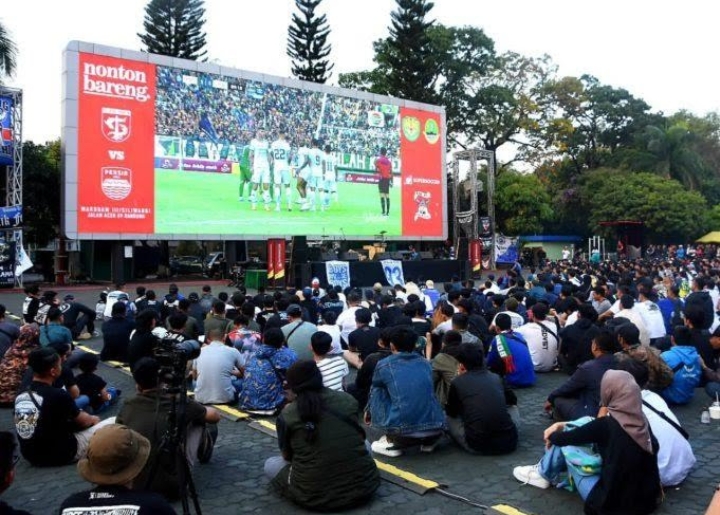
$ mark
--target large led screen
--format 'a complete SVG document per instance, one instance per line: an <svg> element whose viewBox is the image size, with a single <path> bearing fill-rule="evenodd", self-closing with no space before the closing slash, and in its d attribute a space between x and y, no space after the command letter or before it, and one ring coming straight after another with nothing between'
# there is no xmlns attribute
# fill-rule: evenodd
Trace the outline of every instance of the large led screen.
<svg viewBox="0 0 720 515"><path fill-rule="evenodd" d="M77 99L66 99L64 136L78 141L66 143L65 227L68 235L80 238L134 238L140 235L163 238L258 238L298 235L351 238L441 239L446 237L444 113L441 108L373 95L146 54L130 59L88 51L72 52L72 43L66 54L67 77L66 91L77 89Z"/></svg>

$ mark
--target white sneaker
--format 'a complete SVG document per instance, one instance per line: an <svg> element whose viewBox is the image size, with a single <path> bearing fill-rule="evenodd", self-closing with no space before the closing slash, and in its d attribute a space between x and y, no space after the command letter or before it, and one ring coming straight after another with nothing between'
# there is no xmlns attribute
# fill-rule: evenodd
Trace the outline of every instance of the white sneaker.
<svg viewBox="0 0 720 515"><path fill-rule="evenodd" d="M382 436L380 439L372 443L371 446L373 453L382 455L390 457L397 457L403 454L402 450L394 448L394 444L388 441L386 436Z"/></svg>
<svg viewBox="0 0 720 515"><path fill-rule="evenodd" d="M310 205L306 203L301 206L300 211L309 211L310 209Z"/></svg>
<svg viewBox="0 0 720 515"><path fill-rule="evenodd" d="M276 205L275 211L278 212L280 212L281 209L279 205Z"/></svg>
<svg viewBox="0 0 720 515"><path fill-rule="evenodd" d="M539 473L539 463L534 465L522 466L515 467L513 470L513 476L519 481L525 484L529 484L541 489L548 489L552 484Z"/></svg>

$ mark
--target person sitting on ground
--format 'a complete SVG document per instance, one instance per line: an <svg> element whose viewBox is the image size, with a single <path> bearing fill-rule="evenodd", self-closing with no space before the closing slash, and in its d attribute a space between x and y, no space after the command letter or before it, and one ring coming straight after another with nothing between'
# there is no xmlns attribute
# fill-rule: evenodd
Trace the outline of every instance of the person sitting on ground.
<svg viewBox="0 0 720 515"><path fill-rule="evenodd" d="M150 441L151 448L150 457L133 485L133 490L149 490L163 495L172 501L180 497L180 471L184 465L180 454L172 455L160 447L163 437L168 429L168 416L173 404L173 396L179 394L165 393L165 386L160 377L160 365L154 358L142 357L135 365L132 372L136 385L137 393L134 397L128 398L124 401L116 420L117 424L122 424L139 433ZM213 408L204 406L189 398L185 407L185 418L186 426L178 429L186 435L185 458L191 467L198 461L205 463L210 460L217 435L217 424L220 420L220 413ZM157 460L157 472L148 488L148 480Z"/></svg>
<svg viewBox="0 0 720 515"><path fill-rule="evenodd" d="M4 356L7 351L17 339L20 333L18 325L5 321L6 311L6 307L0 303L0 360Z"/></svg>
<svg viewBox="0 0 720 515"><path fill-rule="evenodd" d="M610 369L603 377L601 385L601 400L604 407L598 418L581 425L579 420L574 423L557 422L544 431L546 450L540 462L535 465L515 467L513 474L516 479L526 484L545 489L552 485L567 485L569 480L565 476L571 476L573 485L585 503L585 513L620 513L638 515L645 515L655 511L661 490L657 459L658 443L642 410L642 397L639 386L628 372ZM584 455L581 466L577 455L571 462L563 450L566 445L577 451L577 446L596 444L601 461L594 455Z"/></svg>
<svg viewBox="0 0 720 515"><path fill-rule="evenodd" d="M28 359L30 352L39 347L40 347L38 326L34 324L26 324L20 328L18 337L4 355L0 361L0 377L3 379L0 382L0 405L5 406L11 406L15 401L16 396L24 375L28 367Z"/></svg>
<svg viewBox="0 0 720 515"><path fill-rule="evenodd" d="M720 396L720 364L718 358L713 357L712 361L706 362L701 356L701 364L703 371L703 382L705 382L705 390L707 395L716 401ZM720 332L720 328L716 328L709 339L709 344L717 356L720 355Z"/></svg>
<svg viewBox="0 0 720 515"><path fill-rule="evenodd" d="M661 482L664 487L676 486L682 483L690 473L696 462L695 457L686 432L682 428L677 418L662 398L657 394L645 388L649 377L648 366L643 362L636 359L628 359L617 364L618 370L624 370L632 375L641 390L643 404L642 409L650 425L653 435L657 438L659 446L657 458L659 473Z"/></svg>
<svg viewBox="0 0 720 515"><path fill-rule="evenodd" d="M17 441L15 435L9 431L2 431L0 434L0 494L4 492L11 486L15 479L16 468L15 468L20 456ZM16 510L3 501L0 501L0 512L4 515L32 515L28 512L23 510Z"/></svg>
<svg viewBox="0 0 720 515"><path fill-rule="evenodd" d="M363 361L371 354L377 351L378 347L377 343L380 336L380 331L378 328L371 326L372 314L369 309L365 308L355 309L355 318L356 328L348 334L348 350L344 351L345 358L349 364L358 369L362 366Z"/></svg>
<svg viewBox="0 0 720 515"><path fill-rule="evenodd" d="M433 358L431 363L433 375L434 392L438 400L442 406L446 405L451 382L458 375L458 365L457 356L462 340L462 336L458 331L450 330L443 335L442 347L439 353Z"/></svg>
<svg viewBox="0 0 720 515"><path fill-rule="evenodd" d="M557 364L559 343L558 333L561 327L554 321L547 320L547 316L549 312L548 306L543 302L537 302L530 310L529 315L532 320L517 329L516 332L523 336L528 345L534 368L536 372L548 372L553 371Z"/></svg>
<svg viewBox="0 0 720 515"><path fill-rule="evenodd" d="M33 372L33 380L28 389L19 393L15 401L14 421L23 457L34 466L56 466L68 464L85 457L90 437L103 425L114 423L114 417L101 422L99 417L91 415L79 409L68 392L53 385L62 372L62 359L52 347L42 347L32 351L27 361Z"/></svg>
<svg viewBox="0 0 720 515"><path fill-rule="evenodd" d="M637 327L632 323L625 323L616 328L617 339L621 349L615 356L616 362L631 357L644 361L648 366L650 373L650 379L646 388L656 392L660 392L672 384L674 375L671 369L660 356L660 352L656 349L647 345L642 345L639 339L640 333ZM629 296L625 294L623 298Z"/></svg>
<svg viewBox="0 0 720 515"><path fill-rule="evenodd" d="M344 509L357 507L370 500L380 484L380 477L375 463L366 446L364 431L358 422L358 405L352 396L323 387L322 376L314 361L297 361L287 371L287 385L296 397L283 410L277 420L278 442L282 456L268 458L263 469L274 487L291 500L306 509L337 512Z"/></svg>
<svg viewBox="0 0 720 515"><path fill-rule="evenodd" d="M297 359L296 352L284 346L285 337L279 328L270 328L264 332L262 345L246 364L239 399L239 407L245 410L270 414L274 414L285 402L283 387L286 371Z"/></svg>
<svg viewBox="0 0 720 515"><path fill-rule="evenodd" d="M82 396L77 383L76 377L68 363L71 352L70 345L64 342L50 344L47 348L53 349L61 357L61 373L56 379L52 386L62 389L68 392L78 408L83 409L88 407L90 400L87 396ZM18 392L24 391L30 388L33 378L33 370L29 367L25 372L20 386Z"/></svg>
<svg viewBox="0 0 720 515"><path fill-rule="evenodd" d="M63 315L63 324L71 331L73 339L86 340L99 335L95 330L94 323L97 315L95 311L89 307L79 302L75 301L75 297L71 293L64 296L64 301L59 307Z"/></svg>
<svg viewBox="0 0 720 515"><path fill-rule="evenodd" d="M262 344L262 337L260 333L249 328L249 320L247 316L243 314L238 314L233 321L233 328L228 334L225 341L226 344L235 348L240 352L243 368L250 358Z"/></svg>
<svg viewBox="0 0 720 515"><path fill-rule="evenodd" d="M519 329L527 321L518 313L519 305L518 301L513 297L508 297L503 304L504 310L502 309L496 314L489 327L490 331L495 331L495 327L497 323L497 317L500 313L507 314L511 319L511 326L513 330ZM494 298L492 302L496 302Z"/></svg>
<svg viewBox="0 0 720 515"><path fill-rule="evenodd" d="M243 361L240 352L234 347L225 345L223 341L224 333L220 328L213 328L206 334L205 343L201 349L200 355L194 360L192 367L193 375L196 381L194 392L196 401L202 404L224 404L234 402L242 384L234 381L243 377Z"/></svg>
<svg viewBox="0 0 720 515"><path fill-rule="evenodd" d="M511 317L506 313L499 313L496 317L494 325L497 333L490 346L487 361L487 367L492 371L503 377L508 386L518 388L529 387L535 384L536 378L531 356L527 344L522 335L513 331Z"/></svg>
<svg viewBox="0 0 720 515"><path fill-rule="evenodd" d="M402 310L394 304L393 297L386 294L381 296L379 304L380 304L380 308L377 313L376 328L381 329L393 326L396 318L402 315Z"/></svg>
<svg viewBox="0 0 720 515"><path fill-rule="evenodd" d="M483 343L479 338L468 331L469 323L469 316L465 313L459 312L454 314L451 319L451 324L452 330L456 331L461 334L462 343L469 343L474 344L481 348L483 347Z"/></svg>
<svg viewBox="0 0 720 515"><path fill-rule="evenodd" d="M312 359L312 352L309 345L310 339L313 334L317 332L317 328L315 324L303 320L302 308L297 304L292 304L287 307L287 314L289 322L283 326L281 330L284 336L287 347L293 350L299 359Z"/></svg>
<svg viewBox="0 0 720 515"><path fill-rule="evenodd" d="M708 330L704 329L704 324L705 314L700 306L687 305L684 313L685 317L685 324L690 330L693 345L706 365L713 363L716 359L716 352L710 342L711 334Z"/></svg>
<svg viewBox="0 0 720 515"><path fill-rule="evenodd" d="M594 359L581 364L569 379L563 384L550 393L543 408L551 414L556 421L565 421L574 420L584 416L595 416L600 406L600 387L603 375L615 366L614 353L617 347L615 336L607 331L602 331L594 338L591 349Z"/></svg>
<svg viewBox="0 0 720 515"><path fill-rule="evenodd" d="M332 339L332 346L330 354L334 355L343 353L343 351L340 340L340 328L336 325L337 315L334 311L325 311L321 316L321 322L317 327L318 332L324 332L331 335Z"/></svg>
<svg viewBox="0 0 720 515"><path fill-rule="evenodd" d="M224 302L219 300L213 304L213 308L204 321L204 334L207 335L211 329L221 329L225 334L232 325L232 322L226 319L225 314L226 306Z"/></svg>
<svg viewBox="0 0 720 515"><path fill-rule="evenodd" d="M98 486L90 490L75 493L66 498L60 506L60 515L74 515L80 513L125 513L132 509L133 515L176 515L175 511L164 498L156 493L132 490L139 486L137 478L147 463L151 448L150 441L137 432L118 424L112 424L98 430L89 443L88 457L78 463L78 472L83 479Z"/></svg>
<svg viewBox="0 0 720 515"><path fill-rule="evenodd" d="M690 330L685 326L675 326L671 340L672 347L660 355L662 359L673 372L673 382L666 388L659 393L663 399L670 404L687 404L692 400L695 388L699 386L702 378L702 364L696 349L692 346Z"/></svg>
<svg viewBox="0 0 720 515"><path fill-rule="evenodd" d="M613 316L616 318L626 318L639 329L639 343L644 346L650 346L650 337L642 317L636 307L635 309L635 301L631 294L623 294L619 301L621 309L618 313Z"/></svg>
<svg viewBox="0 0 720 515"><path fill-rule="evenodd" d="M469 452L487 455L500 455L512 452L516 449L518 440L517 429L508 411L505 390L500 377L485 368L482 350L479 346L468 343L461 343L456 356L459 363L457 376L451 383L445 409L448 416L448 425L451 436L462 448Z"/></svg>
<svg viewBox="0 0 720 515"><path fill-rule="evenodd" d="M158 342L157 337L152 333L157 321L154 311L147 309L137 314L135 318L136 329L130 340L128 347L128 361L132 370L139 359L146 357L152 357Z"/></svg>
<svg viewBox="0 0 720 515"><path fill-rule="evenodd" d="M311 336L311 346L314 360L323 377L323 387L331 389L341 391L345 389L345 378L349 373L349 369L347 363L342 355L331 355L332 337L327 333L318 331Z"/></svg>
<svg viewBox="0 0 720 515"><path fill-rule="evenodd" d="M347 392L351 394L357 400L360 407L364 410L367 404L372 383L374 372L378 362L392 355L390 348L390 335L395 328L385 328L380 331L380 336L378 339L378 350L367 357L358 371L354 383L347 385Z"/></svg>
<svg viewBox="0 0 720 515"><path fill-rule="evenodd" d="M117 402L121 394L121 390L107 384L105 380L96 374L99 362L98 356L91 353L85 353L79 359L79 367L81 371L75 378L80 395L85 395L88 399L89 405L87 411L96 414L101 412Z"/></svg>
<svg viewBox="0 0 720 515"><path fill-rule="evenodd" d="M135 322L127 319L126 314L127 307L123 302L114 304L111 310L111 319L102 323L103 343L103 347L100 354L100 359L104 361L118 361L122 363L128 363L128 349L130 341L130 336L135 327Z"/></svg>
<svg viewBox="0 0 720 515"><path fill-rule="evenodd" d="M579 365L585 362L593 359L592 349L592 341L599 334L600 330L596 324L598 315L595 309L589 304L582 304L577 308L578 319L575 323L565 327L559 332L560 340L560 345L558 353L558 362L562 370L569 375L573 374Z"/></svg>
<svg viewBox="0 0 720 515"><path fill-rule="evenodd" d="M199 337L199 335L204 333L204 323L201 333L200 324L194 317L189 316L190 300L186 299L183 299L178 302L178 307L176 312L167 317L165 324L166 328L181 332L185 335L186 339L195 340ZM182 327L177 327L181 318L184 321ZM175 319L175 327L172 326L172 320Z"/></svg>
<svg viewBox="0 0 720 515"><path fill-rule="evenodd" d="M34 322L41 326L45 325L47 322L47 317L49 310L53 307L58 307L59 303L57 297L57 292L50 290L46 290L40 299L37 313L35 317Z"/></svg>
<svg viewBox="0 0 720 515"><path fill-rule="evenodd" d="M73 338L71 331L63 325L63 315L61 310L57 306L52 306L48 311L46 316L47 320L46 324L40 327L40 344L44 347L54 343L66 343L72 346Z"/></svg>
<svg viewBox="0 0 720 515"><path fill-rule="evenodd" d="M40 303L39 286L36 284L24 287L24 291L26 295L22 306L23 322L26 324L30 324L35 322L35 317L38 311Z"/></svg>
<svg viewBox="0 0 720 515"><path fill-rule="evenodd" d="M423 452L432 452L444 428L444 415L441 407L433 393L432 370L427 360L415 352L417 336L411 328L397 325L389 334L392 355L379 362L375 368L368 406L365 412L365 422L385 434L371 445L373 452L391 457L401 456L403 446L420 445Z"/></svg>

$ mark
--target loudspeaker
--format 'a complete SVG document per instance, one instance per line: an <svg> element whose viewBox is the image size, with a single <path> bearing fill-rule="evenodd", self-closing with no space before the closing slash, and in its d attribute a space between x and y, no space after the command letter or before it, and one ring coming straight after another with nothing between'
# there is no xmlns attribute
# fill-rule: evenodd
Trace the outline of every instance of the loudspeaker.
<svg viewBox="0 0 720 515"><path fill-rule="evenodd" d="M308 262L309 258L309 249L307 243L307 236L295 236L292 241L292 262L296 264L303 264Z"/></svg>

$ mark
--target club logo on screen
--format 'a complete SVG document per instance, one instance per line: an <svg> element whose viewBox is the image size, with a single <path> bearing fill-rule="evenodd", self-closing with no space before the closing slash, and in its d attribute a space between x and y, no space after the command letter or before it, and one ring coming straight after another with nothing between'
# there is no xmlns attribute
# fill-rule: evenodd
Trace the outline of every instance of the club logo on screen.
<svg viewBox="0 0 720 515"><path fill-rule="evenodd" d="M429 204L432 196L430 192L416 191L414 195L414 201L416 202L417 206L416 212L414 216L414 221L417 221L419 219L426 220L430 220L432 216L429 209Z"/></svg>
<svg viewBox="0 0 720 515"><path fill-rule="evenodd" d="M132 112L128 110L103 107L101 111L101 126L102 132L106 139L114 143L120 143L125 141L129 138L131 131L131 124Z"/></svg>
<svg viewBox="0 0 720 515"><path fill-rule="evenodd" d="M402 124L402 130L405 137L408 141L413 142L417 140L420 135L421 128L421 124L419 120L415 117L411 116L403 117Z"/></svg>
<svg viewBox="0 0 720 515"><path fill-rule="evenodd" d="M103 167L101 170L101 188L104 194L111 200L122 200L128 197L132 189L132 173L130 169L117 167Z"/></svg>
<svg viewBox="0 0 720 515"><path fill-rule="evenodd" d="M426 121L424 130L424 134L426 139L428 143L433 144L437 143L440 137L439 132L439 127L437 121L431 118Z"/></svg>

